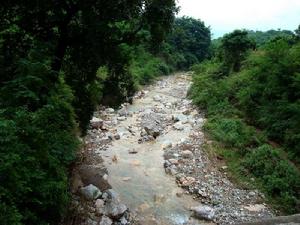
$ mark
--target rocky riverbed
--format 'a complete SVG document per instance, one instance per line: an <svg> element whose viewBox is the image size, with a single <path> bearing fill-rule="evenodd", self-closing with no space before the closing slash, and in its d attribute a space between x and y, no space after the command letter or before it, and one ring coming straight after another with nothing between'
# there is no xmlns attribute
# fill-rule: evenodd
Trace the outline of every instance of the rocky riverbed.
<svg viewBox="0 0 300 225"><path fill-rule="evenodd" d="M84 141L84 147L82 151L83 159L74 169L72 182L73 202L73 207L79 215L73 218L73 224L109 225L114 224L139 224L143 225L152 224L231 224L265 218L271 218L273 214L269 207L264 203L264 197L258 190L245 190L238 187L229 180L226 175L227 166L219 167L211 160L203 149L203 145L206 141L202 129L205 119L197 110L186 97L187 92L190 85L190 80L188 74L177 74L162 79L140 91L134 97L132 105L126 103L118 110L107 108L101 108L95 114L91 122L91 127Z"/></svg>

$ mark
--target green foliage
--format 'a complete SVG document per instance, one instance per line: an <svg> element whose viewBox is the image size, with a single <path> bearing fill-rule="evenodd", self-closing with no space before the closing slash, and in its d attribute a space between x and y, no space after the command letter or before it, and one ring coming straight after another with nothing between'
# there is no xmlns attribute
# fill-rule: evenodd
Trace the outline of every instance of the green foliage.
<svg viewBox="0 0 300 225"><path fill-rule="evenodd" d="M165 75L169 74L171 70L170 68L166 63L163 58L156 57L152 55L152 54L148 52L141 46L139 46L139 47L135 49L136 56L134 58L132 64L131 62L130 70L134 78L136 85L137 86L146 84L152 81L159 76Z"/></svg>
<svg viewBox="0 0 300 225"><path fill-rule="evenodd" d="M254 128L246 125L242 120L235 118L221 118L215 117L206 122L205 129L209 131L213 138L220 142L225 144L226 147L231 147L235 148L240 149L239 151L242 155L247 149L251 147L256 146L261 142L262 137L259 138Z"/></svg>
<svg viewBox="0 0 300 225"><path fill-rule="evenodd" d="M246 112L248 117L258 126L266 130L269 137L285 145L290 153L295 157L299 156L299 137L300 131L299 126L300 122L299 118L300 114L299 100L300 94L299 78L300 60L300 44L291 46L284 40L279 40L268 44L263 52L253 53L248 61L248 65L245 71L244 81L248 84L236 94L241 108Z"/></svg>
<svg viewBox="0 0 300 225"><path fill-rule="evenodd" d="M299 208L299 202L300 179L300 174L296 167L289 163L288 161L284 160L279 151L275 149L268 145L263 145L253 150L247 154L243 162L243 166L248 170L261 182L262 182L267 193L272 196L279 199L279 202L284 205L291 206L287 210L291 213L296 213Z"/></svg>
<svg viewBox="0 0 300 225"><path fill-rule="evenodd" d="M0 209L1 221L5 224L12 224L8 222L15 220L15 224L46 224L59 222L60 218L63 214L68 202L67 186L66 167L75 157L75 150L77 149L78 143L75 132L74 114L70 103L68 88L64 87L64 84L60 84L52 90L53 95L49 98L44 106L34 112L30 112L25 107L11 108L2 111L0 115L1 120L0 125L0 156L1 192L0 199L4 207ZM12 215L8 218L1 209L8 210Z"/></svg>
<svg viewBox="0 0 300 225"><path fill-rule="evenodd" d="M146 44L154 48L159 46L170 30L177 9L174 0L162 1L153 0L119 1L44 1L17 1L13 0L1 3L0 36L0 218L1 224L59 224L68 204L68 168L74 160L79 143L77 136L85 133L96 105L114 97L120 102L135 92L134 77L129 69L133 59L133 50L137 45ZM147 69L155 72L168 73L168 67L152 56Z"/></svg>
<svg viewBox="0 0 300 225"><path fill-rule="evenodd" d="M245 59L247 51L254 48L255 44L252 40L248 38L248 34L247 31L241 30L236 30L231 33L224 35L221 42L221 48L223 52L223 61L224 65L228 68L228 72L232 71L236 72L240 71L241 66L241 62Z"/></svg>
<svg viewBox="0 0 300 225"><path fill-rule="evenodd" d="M209 51L211 40L211 33L209 27L205 26L204 22L188 17L182 17L176 19L174 25L172 33L168 37L167 43L171 46L173 54L175 53L176 57L176 68L183 69L188 69L192 65L202 61L209 56Z"/></svg>
<svg viewBox="0 0 300 225"><path fill-rule="evenodd" d="M258 46L262 46L268 42L274 39L279 38L292 38L294 34L293 33L292 31L286 30L269 30L264 32L262 31L257 31L247 30L248 34L248 37L253 40L254 40L257 45Z"/></svg>
<svg viewBox="0 0 300 225"><path fill-rule="evenodd" d="M194 66L193 84L189 93L194 103L206 111L208 118L205 128L212 138L219 142L227 150L221 151L225 155L237 177L255 176L259 184L265 192L279 208L291 213L299 212L299 186L300 180L299 171L289 160L299 163L300 111L300 88L299 84L300 58L300 44L285 38L278 38L271 41L257 50L246 54L246 50L249 46L244 48L243 53L235 54L228 53L229 57L239 61L242 66L237 73L229 70L227 76L222 76L224 72L224 65L229 61L224 57L217 57ZM281 145L282 149L275 149L267 145L269 138ZM227 42L230 36L225 36ZM221 49L222 53L227 52Z"/></svg>

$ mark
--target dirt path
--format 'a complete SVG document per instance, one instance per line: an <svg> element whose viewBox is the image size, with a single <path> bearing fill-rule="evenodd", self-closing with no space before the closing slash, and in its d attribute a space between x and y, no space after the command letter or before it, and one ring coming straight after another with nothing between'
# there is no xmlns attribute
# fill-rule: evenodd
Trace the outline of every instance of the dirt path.
<svg viewBox="0 0 300 225"><path fill-rule="evenodd" d="M113 189L118 195L118 204L125 204L130 210L130 216L122 217L122 212L114 220L114 224L170 224L174 225L183 224L232 224L238 222L255 220L255 219L272 217L273 215L269 208L264 204L263 195L256 190L243 190L238 188L226 178L226 167L221 171L209 160L201 146L205 140L201 128L205 120L185 97L190 84L190 78L185 74L179 74L172 76L166 77L136 94L132 105L126 104L118 111L111 109L100 110L95 115L92 125L95 129L90 130L86 139L89 155L100 156L104 159L104 164L108 171L104 171L102 178L110 183ZM93 165L103 167L103 162L94 162ZM106 206L106 194L100 198ZM90 221L101 221L100 217ZM100 209L97 205L96 211Z"/></svg>

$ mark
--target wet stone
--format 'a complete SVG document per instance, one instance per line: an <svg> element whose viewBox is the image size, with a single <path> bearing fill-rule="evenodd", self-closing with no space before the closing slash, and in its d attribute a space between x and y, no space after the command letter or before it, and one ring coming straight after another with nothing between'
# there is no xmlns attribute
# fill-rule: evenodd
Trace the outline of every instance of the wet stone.
<svg viewBox="0 0 300 225"><path fill-rule="evenodd" d="M102 194L100 190L95 186L91 184L90 185L83 187L80 189L80 193L88 200L93 200L101 196Z"/></svg>

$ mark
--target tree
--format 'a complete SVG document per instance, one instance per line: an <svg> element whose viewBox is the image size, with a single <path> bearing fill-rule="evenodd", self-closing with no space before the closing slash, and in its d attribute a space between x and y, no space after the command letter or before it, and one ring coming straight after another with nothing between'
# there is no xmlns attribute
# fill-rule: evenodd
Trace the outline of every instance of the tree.
<svg viewBox="0 0 300 225"><path fill-rule="evenodd" d="M188 17L183 17L181 18L177 18L174 23L174 27L172 33L169 35L168 42L171 46L175 52L182 54L185 61L180 67L185 69L194 64L202 61L209 56L209 49L211 41L211 37L210 28L205 26L204 22L200 20L195 19Z"/></svg>
<svg viewBox="0 0 300 225"><path fill-rule="evenodd" d="M240 71L241 66L241 62L245 59L246 54L249 49L253 49L255 48L255 44L248 36L248 35L247 31L240 30L236 30L231 33L225 35L222 39L221 49L223 53L224 66L230 71L232 70L232 71L236 72Z"/></svg>
<svg viewBox="0 0 300 225"><path fill-rule="evenodd" d="M256 44L258 47L262 46L273 39L281 37L282 38L290 38L294 35L292 31L286 30L269 30L264 32L262 31L255 31L249 30L248 33L248 37L254 40Z"/></svg>
<svg viewBox="0 0 300 225"><path fill-rule="evenodd" d="M100 101L104 86L114 81L115 85L109 88L107 94L121 96L129 94L132 90L132 77L127 68L130 61L130 55L127 47L133 46L141 40L145 31L150 35L153 44L158 44L166 35L172 23L176 9L175 0L162 1L154 0L111 1L97 0L73 0L61 1L55 0L25 1L14 0L1 2L0 36L0 221L4 224L58 224L68 204L68 186L67 175L68 167L75 157L75 153L78 146L78 133L77 123L79 123L82 134L87 129L89 121L93 113L96 103ZM97 72L100 66L107 68L106 76L101 77Z"/></svg>
<svg viewBox="0 0 300 225"><path fill-rule="evenodd" d="M142 30L149 30L153 41L158 45L164 38L171 26L176 9L175 0L161 2L156 0L143 0L108 2L100 0L96 1L70 0L72 1L43 1L38 3L25 1L8 1L0 11L4 16L1 24L6 36L2 36L5 62L10 67L2 66L1 81L9 81L16 70L11 65L17 61L17 56L24 57L34 44L43 43L41 47L51 62L52 74L50 78L52 85L56 83L60 72L64 71L67 82L75 92L75 98L74 103L76 111L82 130L85 130L94 107L90 102L90 92L89 88L95 82L97 69L103 65L108 66L111 72L109 79L122 80L123 69L112 68L121 65L126 67L130 58L121 52L123 44L132 45L137 44ZM113 92L121 97L124 93L117 93L121 88L116 88ZM126 81L130 82L127 76Z"/></svg>

